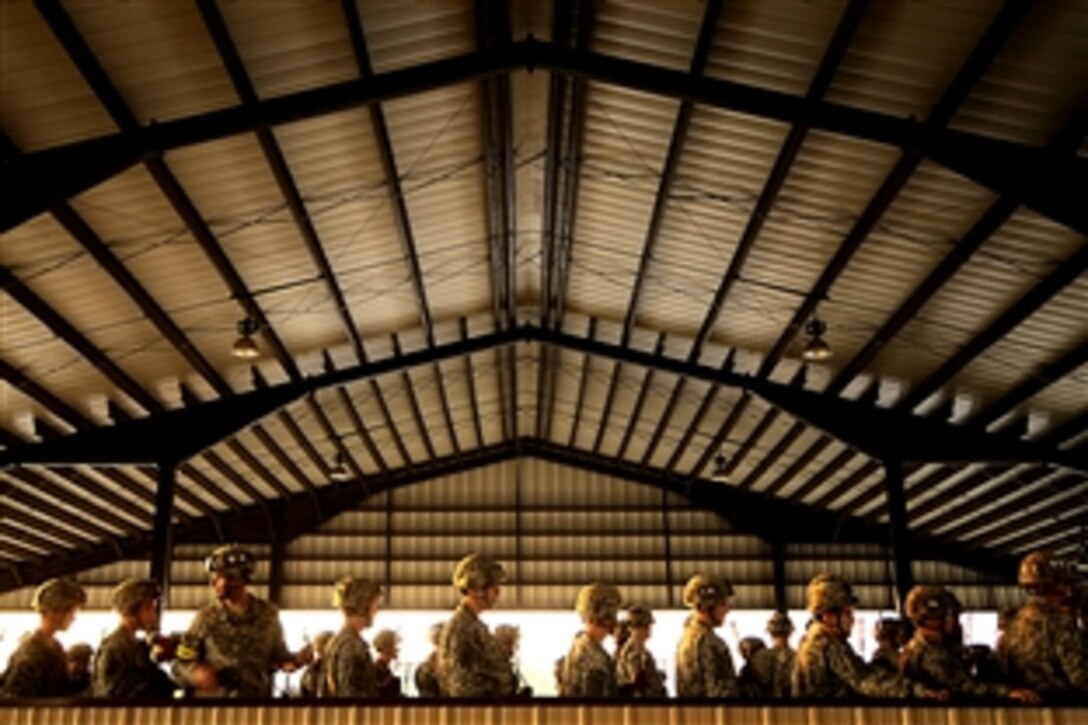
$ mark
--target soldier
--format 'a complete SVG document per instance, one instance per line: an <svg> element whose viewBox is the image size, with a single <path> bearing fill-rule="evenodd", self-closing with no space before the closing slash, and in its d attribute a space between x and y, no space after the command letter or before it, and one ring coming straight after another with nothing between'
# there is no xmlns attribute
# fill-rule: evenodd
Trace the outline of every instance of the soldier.
<svg viewBox="0 0 1088 725"><path fill-rule="evenodd" d="M843 699L855 696L901 698L912 696L946 699L947 693L932 691L899 675L894 675L866 664L854 651L848 641L854 622L853 609L857 601L850 586L836 575L821 573L812 579L807 588L807 606L814 617L798 652L792 678L792 696L800 697Z"/></svg>
<svg viewBox="0 0 1088 725"><path fill-rule="evenodd" d="M444 692L451 697L499 698L509 696L514 687L512 673L505 652L478 617L480 613L493 607L498 599L505 574L502 565L490 558L476 553L465 556L455 567L452 579L453 585L461 594L461 602L443 629L440 637L438 666Z"/></svg>
<svg viewBox="0 0 1088 725"><path fill-rule="evenodd" d="M727 581L712 578L700 573L693 576L686 584L683 593L683 601L693 612L688 619L676 655L677 694L681 697L736 697L741 694L731 654L725 642L713 631L724 623L734 591Z"/></svg>
<svg viewBox="0 0 1088 725"><path fill-rule="evenodd" d="M884 617L877 620L874 626L874 638L878 646L870 659L870 664L891 674L900 673L900 652L907 639L905 623L897 617Z"/></svg>
<svg viewBox="0 0 1088 725"><path fill-rule="evenodd" d="M773 657L761 637L748 636L741 639L739 643L739 648L744 664L741 669L738 679L742 693L750 697L763 698L770 696L773 682Z"/></svg>
<svg viewBox="0 0 1088 725"><path fill-rule="evenodd" d="M417 667L414 676L416 688L421 698L438 698L443 696L438 669L438 647L440 635L444 625L440 622L432 625L429 630L428 638L434 649L427 659Z"/></svg>
<svg viewBox="0 0 1088 725"><path fill-rule="evenodd" d="M138 632L152 633L158 630L160 606L160 587L154 580L129 579L120 583L112 593L112 605L119 617L118 627L102 641L94 662L93 689L94 696L114 699L171 698L175 688L173 681L152 661L149 644L137 636Z"/></svg>
<svg viewBox="0 0 1088 725"><path fill-rule="evenodd" d="M1018 574L1019 584L1031 595L1006 631L1003 644L1008 660L1010 680L1014 685L1027 687L1037 692L1047 701L1088 693L1088 650L1074 620L1063 608L1071 597L1073 580L1069 571L1053 558L1051 552L1037 551L1027 555L1021 563Z"/></svg>
<svg viewBox="0 0 1088 725"><path fill-rule="evenodd" d="M531 697L533 693L532 688L522 676L516 662L520 641L520 630L516 625L502 624L495 628L494 635L507 654L512 671L515 690L513 694L522 697Z"/></svg>
<svg viewBox="0 0 1088 725"><path fill-rule="evenodd" d="M254 560L247 551L236 545L225 545L214 550L204 562L216 599L198 611L178 649L174 671L177 678L202 694L232 697L270 697L272 693L272 673L277 670L291 671L312 661L312 647L308 646L295 655L287 650L278 610L274 605L252 594L248 589L254 570Z"/></svg>
<svg viewBox="0 0 1088 725"><path fill-rule="evenodd" d="M89 643L80 642L72 645L66 650L66 661L71 693L78 696L90 696L91 682L91 661L95 651Z"/></svg>
<svg viewBox="0 0 1088 725"><path fill-rule="evenodd" d="M771 698L790 698L790 680L796 657L796 653L789 645L789 638L794 630L794 626L786 612L776 611L769 620L767 626L767 632L771 639L771 646L768 650L772 656Z"/></svg>
<svg viewBox="0 0 1088 725"><path fill-rule="evenodd" d="M394 699L402 696L401 687L401 678L396 676L392 672L392 664L399 657L400 636L392 630L385 629L379 632L375 637L373 643L377 655L375 666L377 677L379 697L385 699Z"/></svg>
<svg viewBox="0 0 1088 725"><path fill-rule="evenodd" d="M372 625L380 606L382 591L378 585L362 578L344 577L334 585L332 603L343 614L343 626L326 647L324 653L324 676L318 687L318 696L350 698L361 697L377 697L379 693L377 672L367 644L361 637L361 631Z"/></svg>
<svg viewBox="0 0 1088 725"><path fill-rule="evenodd" d="M576 609L584 624L583 630L577 634L564 661L563 681L567 697L594 697L599 698L616 697L618 693L614 663L601 644L605 638L611 635L616 625L621 596L618 589L610 584L595 583L583 587L576 600Z"/></svg>
<svg viewBox="0 0 1088 725"><path fill-rule="evenodd" d="M631 606L626 611L626 615L621 625L628 629L629 634L624 643L619 646L616 662L616 678L620 694L636 698L660 698L666 696L663 673L658 670L653 656L646 646L655 620L649 608L642 606Z"/></svg>
<svg viewBox="0 0 1088 725"><path fill-rule="evenodd" d="M334 633L330 631L322 631L313 637L313 649L314 655L313 660L302 676L299 687L299 693L301 697L310 699L318 697L325 675L325 659L324 654L328 645L334 637Z"/></svg>
<svg viewBox="0 0 1088 725"><path fill-rule="evenodd" d="M65 651L54 635L70 628L79 609L86 601L86 594L82 587L73 581L62 579L50 579L37 588L33 596L31 605L40 614L40 623L37 629L23 638L10 659L3 683L3 694L10 697L60 697L74 694L68 674Z"/></svg>
<svg viewBox="0 0 1088 725"><path fill-rule="evenodd" d="M992 697L1007 697L1027 703L1039 703L1039 696L1029 690L1011 690L1004 684L979 682L972 680L961 657L947 646L947 641L955 638L962 606L952 592L941 586L914 586L908 594L905 605L906 614L916 627L913 637L904 650L902 661L903 673L912 679L934 689L948 690L955 697L981 698Z"/></svg>

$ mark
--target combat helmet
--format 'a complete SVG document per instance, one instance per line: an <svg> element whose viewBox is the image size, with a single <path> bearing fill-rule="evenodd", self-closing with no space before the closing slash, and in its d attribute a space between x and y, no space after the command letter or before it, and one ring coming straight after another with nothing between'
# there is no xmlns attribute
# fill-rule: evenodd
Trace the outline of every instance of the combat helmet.
<svg viewBox="0 0 1088 725"><path fill-rule="evenodd" d="M578 595L575 608L577 612L585 622L596 622L604 624L615 623L622 598L618 589L614 585L603 583L593 583L582 588Z"/></svg>
<svg viewBox="0 0 1088 725"><path fill-rule="evenodd" d="M792 621L786 613L781 611L775 611L767 622L767 632L772 636L789 636L794 630L794 626Z"/></svg>
<svg viewBox="0 0 1088 725"><path fill-rule="evenodd" d="M157 581L149 579L141 579L132 578L122 581L112 592L112 605L115 610L124 615L133 615L144 602L159 599L161 595L161 589Z"/></svg>
<svg viewBox="0 0 1088 725"><path fill-rule="evenodd" d="M507 651L511 652L515 649L520 638L520 629L515 625L505 624L497 625L494 631L494 637Z"/></svg>
<svg viewBox="0 0 1088 725"><path fill-rule="evenodd" d="M728 581L711 577L701 573L697 573L688 580L683 591L683 600L686 606L695 609L708 609L727 600L734 595L734 589Z"/></svg>
<svg viewBox="0 0 1088 725"><path fill-rule="evenodd" d="M34 592L31 603L32 608L40 613L63 612L71 608L84 606L87 598L85 590L77 583L68 579L49 579L38 587Z"/></svg>
<svg viewBox="0 0 1088 725"><path fill-rule="evenodd" d="M897 617L883 617L878 619L874 626L874 636L877 641L894 641L902 635L905 628L905 622Z"/></svg>
<svg viewBox="0 0 1088 725"><path fill-rule="evenodd" d="M388 652L397 646L402 639L395 631L388 629L380 631L374 638L373 643L374 649L381 653Z"/></svg>
<svg viewBox="0 0 1088 725"><path fill-rule="evenodd" d="M205 560L205 571L209 574L219 573L228 576L240 577L247 582L251 581L255 570L255 560L249 552L237 544L228 544L215 548Z"/></svg>
<svg viewBox="0 0 1088 725"><path fill-rule="evenodd" d="M383 594L380 585L363 578L347 576L337 581L334 586L332 600L332 605L343 612L367 614L372 603Z"/></svg>
<svg viewBox="0 0 1088 725"><path fill-rule="evenodd" d="M1072 580L1070 574L1062 563L1056 559L1052 552L1047 550L1038 550L1027 554L1021 562L1018 572L1018 582L1021 587L1030 591L1047 589L1067 584Z"/></svg>
<svg viewBox="0 0 1088 725"><path fill-rule="evenodd" d="M919 585L912 588L907 596L904 609L908 618L918 626L922 626L925 622L933 620L943 621L947 613L952 610L949 594L945 587L937 585Z"/></svg>
<svg viewBox="0 0 1088 725"><path fill-rule="evenodd" d="M471 553L460 560L453 571L452 582L454 587L462 591L485 588L501 584L505 579L505 571L501 564L488 556L476 553Z"/></svg>
<svg viewBox="0 0 1088 725"><path fill-rule="evenodd" d="M841 610L856 605L858 600L849 584L836 575L824 572L816 575L809 583L806 590L807 610L816 615Z"/></svg>
<svg viewBox="0 0 1088 725"><path fill-rule="evenodd" d="M647 627L656 622L652 612L648 607L641 605L632 605L627 608L625 614L625 620L629 623L631 627Z"/></svg>

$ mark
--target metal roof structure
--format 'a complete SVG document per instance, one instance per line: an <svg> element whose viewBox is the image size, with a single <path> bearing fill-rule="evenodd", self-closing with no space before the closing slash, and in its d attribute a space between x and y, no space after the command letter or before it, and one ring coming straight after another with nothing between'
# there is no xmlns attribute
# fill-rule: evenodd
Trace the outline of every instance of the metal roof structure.
<svg viewBox="0 0 1088 725"><path fill-rule="evenodd" d="M0 111L2 340L0 346L0 591L138 554L168 551L174 541L292 539L376 492L524 455L662 487L775 541L885 541L890 533L904 581L911 551L1007 576L1013 558L1041 545L1074 557L1088 545L1088 205L1088 43L1088 3L882 0L843 2L581 2L101 3L40 1L0 7ZM825 363L804 362L805 324L819 316L836 355ZM230 355L240 319L252 321L262 356L249 364ZM330 480L338 457L351 469L350 481Z"/></svg>

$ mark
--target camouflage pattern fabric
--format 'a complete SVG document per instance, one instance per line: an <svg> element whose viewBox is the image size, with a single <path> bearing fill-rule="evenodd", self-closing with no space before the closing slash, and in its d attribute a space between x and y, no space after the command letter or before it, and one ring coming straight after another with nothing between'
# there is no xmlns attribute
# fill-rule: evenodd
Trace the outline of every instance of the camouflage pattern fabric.
<svg viewBox="0 0 1088 725"><path fill-rule="evenodd" d="M595 641L584 632L580 632L576 637L564 661L564 670L562 679L566 697L587 697L608 698L618 696L614 665L611 658L599 642Z"/></svg>
<svg viewBox="0 0 1088 725"><path fill-rule="evenodd" d="M94 697L121 699L170 698L176 687L168 675L151 660L150 649L146 642L136 637L134 632L119 627L102 641L94 660L93 670L92 693Z"/></svg>
<svg viewBox="0 0 1088 725"><path fill-rule="evenodd" d="M736 697L741 693L730 651L723 640L707 625L692 616L686 624L676 655L676 671L677 693L679 697Z"/></svg>
<svg viewBox="0 0 1088 725"><path fill-rule="evenodd" d="M903 659L903 673L908 677L932 689L948 690L953 696L972 698L988 698L1007 697L1010 688L1002 684L977 682L971 678L963 660L952 651L940 644L927 641L919 630L905 647Z"/></svg>
<svg viewBox="0 0 1088 725"><path fill-rule="evenodd" d="M4 678L2 693L8 697L61 697L73 694L67 671L67 660L64 650L56 639L46 636L38 630L24 636L10 659Z"/></svg>
<svg viewBox="0 0 1088 725"><path fill-rule="evenodd" d="M391 670L388 662L379 661L375 663L375 668L378 690L378 696L383 699L392 699L402 697L401 683L401 679L393 674Z"/></svg>
<svg viewBox="0 0 1088 725"><path fill-rule="evenodd" d="M506 697L514 692L513 677L507 654L499 643L471 609L461 604L443 628L439 641L439 671L444 692L451 697Z"/></svg>
<svg viewBox="0 0 1088 725"><path fill-rule="evenodd" d="M1010 684L1030 688L1045 697L1088 693L1088 651L1083 633L1078 631L1076 624L1068 614L1051 605L1042 597L1032 596L1009 625L1002 642L1003 653L1006 657Z"/></svg>
<svg viewBox="0 0 1088 725"><path fill-rule="evenodd" d="M771 648L767 650L771 655L773 666L773 673L771 679L771 697L778 699L785 699L791 697L791 678L796 659L796 653L792 648L784 647L782 648Z"/></svg>
<svg viewBox="0 0 1088 725"><path fill-rule="evenodd" d="M868 697L903 698L924 693L925 688L915 684L900 675L893 675L866 664L844 639L830 636L819 623L813 623L808 630L797 654L796 663L793 673L791 690L794 697L834 699L852 698L859 695Z"/></svg>
<svg viewBox="0 0 1088 725"><path fill-rule="evenodd" d="M324 658L324 677L318 690L318 697L363 698L373 698L378 696L378 682L376 668L370 654L369 646L353 628L344 626L326 647Z"/></svg>
<svg viewBox="0 0 1088 725"><path fill-rule="evenodd" d="M620 692L636 697L665 697L666 693L662 673L658 670L653 655L645 648L645 643L632 637L625 642L616 658L616 679Z"/></svg>
<svg viewBox="0 0 1088 725"><path fill-rule="evenodd" d="M285 642L278 610L273 604L251 595L246 608L240 613L231 612L221 601L214 601L198 611L186 634L189 646L200 652L195 660L187 660L180 657L174 667L175 677L190 684L197 664L205 663L216 669L221 691L213 694L231 697L271 697L274 673L290 658Z"/></svg>
<svg viewBox="0 0 1088 725"><path fill-rule="evenodd" d="M880 645L870 659L870 665L891 674L895 674L899 673L901 668L900 661L900 654L898 650L892 647L885 645Z"/></svg>
<svg viewBox="0 0 1088 725"><path fill-rule="evenodd" d="M299 687L299 693L301 697L309 699L318 697L325 674L325 663L323 658L321 659L316 659L307 667L300 680Z"/></svg>
<svg viewBox="0 0 1088 725"><path fill-rule="evenodd" d="M773 650L764 648L755 652L743 668L740 677L743 692L753 697L760 697L764 698L772 696L776 658Z"/></svg>
<svg viewBox="0 0 1088 725"><path fill-rule="evenodd" d="M418 666L414 674L416 688L421 698L438 698L443 696L437 668L437 652L430 655L425 661Z"/></svg>

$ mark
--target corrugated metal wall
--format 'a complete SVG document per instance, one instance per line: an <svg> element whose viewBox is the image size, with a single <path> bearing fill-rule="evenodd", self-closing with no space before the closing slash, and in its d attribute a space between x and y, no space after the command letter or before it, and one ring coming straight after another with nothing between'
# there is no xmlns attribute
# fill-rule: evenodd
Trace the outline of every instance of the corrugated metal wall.
<svg viewBox="0 0 1088 725"><path fill-rule="evenodd" d="M310 706L124 708L87 707L0 708L0 721L31 725L105 725L109 724L140 725L271 725L303 723L310 725L505 725L516 723L539 725L761 725L923 725L1073 725L1084 722L1086 709L904 708L682 706L650 705L629 706L575 705L433 706Z"/></svg>
<svg viewBox="0 0 1088 725"><path fill-rule="evenodd" d="M398 609L448 609L456 600L449 581L453 564L468 551L487 552L503 561L511 578L499 606L514 609L569 609L579 588L593 579L617 583L627 600L659 608L681 606L681 587L692 573L702 570L721 573L737 584L736 609L773 608L773 566L770 546L761 539L741 533L712 513L692 508L684 498L641 485L530 458L484 467L375 496L286 546L281 606L288 609L327 609L331 582L348 573L372 578L387 584L387 607ZM867 544L798 544L785 547L787 591L790 608L804 608L804 585L818 570L834 571L855 584L863 608L891 609L893 592L885 548ZM913 564L916 580L949 582L970 609L993 609L1022 600L1015 588L995 586L972 571L938 562L920 561ZM184 545L175 549L171 608L190 609L203 605L209 597L202 562L210 546ZM89 588L89 608L108 608L110 588L123 577L146 575L147 562L125 561L85 572L77 578ZM261 560L256 577L256 593L267 595L270 547L251 547ZM0 595L0 608L20 610L28 606L30 588Z"/></svg>

